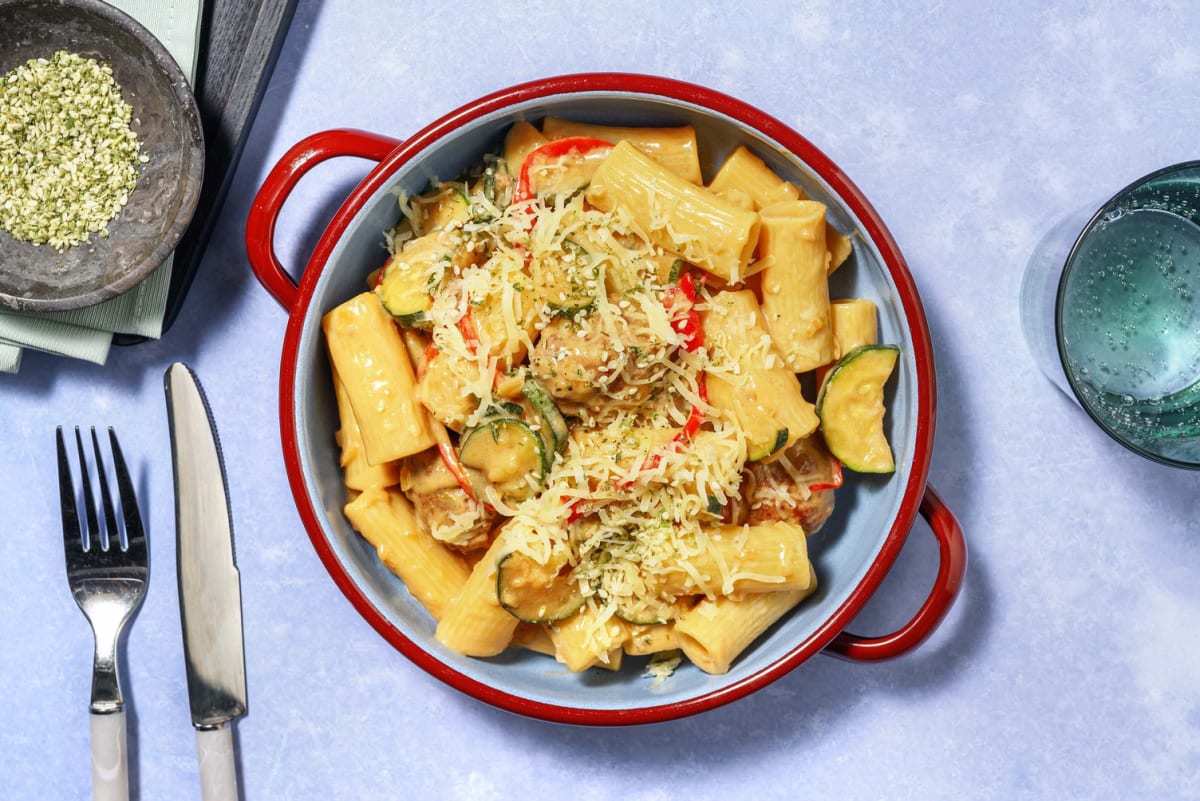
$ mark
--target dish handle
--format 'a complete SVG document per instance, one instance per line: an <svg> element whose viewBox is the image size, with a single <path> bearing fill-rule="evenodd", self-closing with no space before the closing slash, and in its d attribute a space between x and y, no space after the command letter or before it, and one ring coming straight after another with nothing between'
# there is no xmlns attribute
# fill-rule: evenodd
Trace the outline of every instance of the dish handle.
<svg viewBox="0 0 1200 801"><path fill-rule="evenodd" d="M933 587L922 605L910 621L891 634L867 638L843 630L826 648L826 653L856 661L880 661L901 655L915 648L935 630L957 597L966 569L967 553L963 532L955 517L931 486L926 486L919 511L929 524L939 546L939 568Z"/></svg>
<svg viewBox="0 0 1200 801"><path fill-rule="evenodd" d="M400 144L399 140L365 131L352 129L333 129L310 135L293 145L272 169L259 190L249 211L246 226L246 246L251 268L262 285L289 313L293 308L297 292L297 280L281 265L274 248L275 227L284 202L302 177L319 164L334 157L349 156L381 161Z"/></svg>

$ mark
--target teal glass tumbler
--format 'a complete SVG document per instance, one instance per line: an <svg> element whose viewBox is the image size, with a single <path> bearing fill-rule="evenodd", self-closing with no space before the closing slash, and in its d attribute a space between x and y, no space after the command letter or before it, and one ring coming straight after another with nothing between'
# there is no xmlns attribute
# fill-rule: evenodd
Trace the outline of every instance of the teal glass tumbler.
<svg viewBox="0 0 1200 801"><path fill-rule="evenodd" d="M1163 464L1200 470L1200 160L1163 168L1128 186L1093 212L1080 212L1062 221L1038 244L1023 277L1020 302L1021 323L1029 348L1042 370L1113 438L1137 453Z"/></svg>

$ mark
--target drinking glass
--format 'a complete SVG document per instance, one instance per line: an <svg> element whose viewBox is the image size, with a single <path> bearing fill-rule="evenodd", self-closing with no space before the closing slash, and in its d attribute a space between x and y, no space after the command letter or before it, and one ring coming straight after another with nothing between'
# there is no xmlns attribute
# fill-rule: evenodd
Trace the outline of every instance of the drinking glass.
<svg viewBox="0 0 1200 801"><path fill-rule="evenodd" d="M1022 327L1031 352L1044 372L1118 442L1150 459L1173 466L1200 470L1200 160L1163 168L1131 184L1087 216L1079 212L1063 220L1038 245L1022 279L1020 306Z"/></svg>

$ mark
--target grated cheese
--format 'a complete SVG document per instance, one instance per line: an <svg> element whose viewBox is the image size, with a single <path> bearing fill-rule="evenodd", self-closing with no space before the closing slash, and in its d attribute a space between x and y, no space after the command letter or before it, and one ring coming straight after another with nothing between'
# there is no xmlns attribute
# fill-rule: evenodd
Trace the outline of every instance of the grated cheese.
<svg viewBox="0 0 1200 801"><path fill-rule="evenodd" d="M645 668L645 675L652 679L651 687L656 688L671 677L682 661L682 653L676 650L654 653Z"/></svg>
<svg viewBox="0 0 1200 801"><path fill-rule="evenodd" d="M617 624L622 611L644 604L671 608L697 596L712 598L730 594L739 580L778 581L743 569L735 557L724 558L702 524L719 522L710 507L740 500L748 450L746 434L705 402L700 382L703 374L734 375L744 355L728 353L718 341L688 352L681 329L688 304L674 302L655 265L673 254L653 245L620 206L606 213L587 205L584 192L539 197L513 204L464 186L470 209L468 219L451 224L460 246L473 254L468 265L455 258L428 270L432 299L427 336L438 357L452 360L455 391L422 393L424 403L461 404L464 393L478 401L474 411L461 418L448 410L430 409L438 419L454 419L463 426L477 425L503 398L498 379L512 369L533 370L531 355L550 328L568 325L580 344L555 353L549 367L566 371L592 354L599 357L587 379L598 399L569 407L575 423L564 451L551 465L541 490L522 502L507 501L490 487L484 497L502 517L507 544L542 565L561 558L586 599L586 613L577 617L590 656L606 664L625 627ZM408 229L394 232L388 244L401 252L431 213L428 198L400 198ZM695 406L705 414L705 427L683 446L673 441ZM651 661L657 682L669 675L679 663L678 654ZM671 231L676 251L685 258L704 243ZM769 337L753 348L762 362L774 355ZM687 597L674 597L660 587L678 585L686 575ZM669 214L661 198L651 198L665 228ZM715 565L712 576L697 569L696 564ZM708 309L703 287L696 307ZM579 308L562 309L581 302L577 292L590 302ZM598 343L604 347L597 355L586 350Z"/></svg>

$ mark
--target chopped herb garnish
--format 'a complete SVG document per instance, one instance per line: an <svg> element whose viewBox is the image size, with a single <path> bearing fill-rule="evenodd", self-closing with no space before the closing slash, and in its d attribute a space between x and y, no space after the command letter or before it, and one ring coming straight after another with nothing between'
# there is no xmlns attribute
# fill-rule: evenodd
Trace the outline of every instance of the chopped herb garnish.
<svg viewBox="0 0 1200 801"><path fill-rule="evenodd" d="M126 203L138 180L138 165L148 161L131 127L132 107L121 98L121 91L108 65L61 50L48 59L31 59L0 78L0 226L15 238L37 244L49 244L60 251L87 240L92 232L108 238L108 224Z"/></svg>

